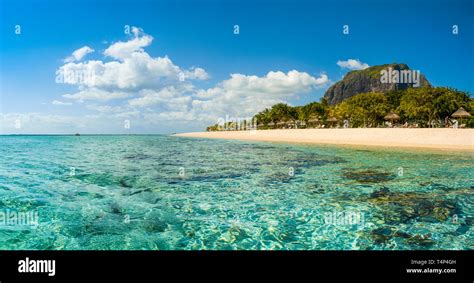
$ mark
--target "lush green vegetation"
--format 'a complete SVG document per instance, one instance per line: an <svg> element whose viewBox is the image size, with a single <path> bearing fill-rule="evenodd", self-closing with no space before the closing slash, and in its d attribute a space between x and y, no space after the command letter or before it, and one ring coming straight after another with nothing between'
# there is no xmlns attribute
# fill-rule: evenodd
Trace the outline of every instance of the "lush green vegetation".
<svg viewBox="0 0 474 283"><path fill-rule="evenodd" d="M390 111L399 115L400 119L396 121L399 125L423 127L445 127L445 117L452 119L450 115L462 106L468 113L474 109L474 100L468 93L445 87L433 87L431 88L409 88L405 90L392 91L384 94L376 92L362 93L352 97L335 106L330 106L325 99L302 106L293 107L283 103L277 104L258 113L254 117L258 123L258 127L264 129L278 127L278 123L284 122L285 127L294 127L297 120L300 125L308 125L322 127L341 126L346 119L349 127L386 127L384 118ZM474 117L464 118L462 123L469 127L474 127ZM208 131L220 130L218 125L208 127ZM336 118L337 122L329 122L328 118Z"/></svg>
<svg viewBox="0 0 474 283"><path fill-rule="evenodd" d="M390 67L395 67L397 66L403 70L404 69L408 69L408 66L405 64L398 64L394 63L392 64L387 64L372 66L366 69L362 70L355 70L348 72L346 76L347 76L348 79L352 77L354 75L363 72L368 74L371 78L379 80L380 79L380 75L382 70L386 70Z"/></svg>

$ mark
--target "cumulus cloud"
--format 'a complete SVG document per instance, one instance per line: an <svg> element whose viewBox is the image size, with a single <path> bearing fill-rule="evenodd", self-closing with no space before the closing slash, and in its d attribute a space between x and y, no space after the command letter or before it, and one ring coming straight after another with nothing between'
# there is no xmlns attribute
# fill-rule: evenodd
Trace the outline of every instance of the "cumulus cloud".
<svg viewBox="0 0 474 283"><path fill-rule="evenodd" d="M87 54L94 52L94 49L91 48L87 46L84 46L74 51L71 56L69 56L63 60L66 63L74 62L75 61L79 61L83 59Z"/></svg>
<svg viewBox="0 0 474 283"><path fill-rule="evenodd" d="M271 71L262 77L251 75L231 74L230 78L221 82L214 87L206 89L196 89L191 85L181 85L169 86L158 89L143 89L137 92L137 97L129 98L123 108L98 106L87 106L90 109L102 112L109 112L128 111L139 109L144 109L143 119L148 120L154 119L165 120L182 120L213 121L224 116L248 117L265 108L280 102L286 102L300 94L304 94L328 84L329 80L326 74L315 77L305 72L293 70L286 73L279 71ZM98 91L95 91L89 94L82 91L79 96L74 94L74 98L84 100L93 98L97 101L98 97L90 97ZM100 97L114 97L109 93L103 93ZM73 97L67 94L68 99Z"/></svg>
<svg viewBox="0 0 474 283"><path fill-rule="evenodd" d="M367 64L362 62L358 59L349 59L345 61L338 60L337 65L344 69L355 70L362 70L367 68L370 66Z"/></svg>
<svg viewBox="0 0 474 283"><path fill-rule="evenodd" d="M104 51L104 55L109 56L115 59L122 60L129 58L132 54L137 52L141 53L145 52L143 48L148 46L153 42L153 37L149 35L144 34L142 31L133 26L132 31L134 35L134 38L128 41L120 41L111 45Z"/></svg>
<svg viewBox="0 0 474 283"><path fill-rule="evenodd" d="M131 95L130 93L117 91L109 91L96 88L87 88L85 89L73 94L65 94L61 96L64 98L76 100L82 102L86 100L90 100L107 101L115 99L127 98Z"/></svg>
<svg viewBox="0 0 474 283"><path fill-rule="evenodd" d="M153 43L153 37L144 33L140 28L132 27L130 38L126 41L120 41L110 44L103 53L104 60L79 61L93 48L86 49L80 48L75 57L59 67L57 71L57 82L76 86L78 90L62 95L63 99L72 100L84 103L85 108L94 112L98 124L105 123L111 119L123 119L133 117L135 126L141 123L152 125L164 125L158 121L193 122L211 123L222 117L252 117L256 112L280 102L286 103L302 94L307 94L316 89L327 86L330 82L326 73L315 76L296 70L286 72L278 71L270 71L262 76L233 73L230 77L207 88L195 85L196 81L208 80L211 76L201 67L182 68L174 63L168 56L153 57L144 50ZM54 100L53 105L66 105L70 102ZM72 123L70 118L63 119Z"/></svg>
<svg viewBox="0 0 474 283"><path fill-rule="evenodd" d="M184 72L177 66L166 56L162 57L153 58L144 52L135 52L121 62L115 61L105 63L102 61L89 61L85 63L72 63L66 64L60 67L57 73L65 77L64 83L92 88L92 87L105 89L109 89L113 88L125 90L133 90L145 88L156 88L179 81L179 75ZM205 71L189 72L188 78L197 79L202 79L207 77Z"/></svg>
<svg viewBox="0 0 474 283"><path fill-rule="evenodd" d="M231 74L231 78L220 83L219 86L198 93L198 96L202 98L209 98L221 95L228 97L234 97L242 95L247 96L271 97L276 98L286 97L288 98L298 93L304 93L314 88L323 86L329 82L327 75L323 74L317 78L314 77L305 72L301 72L293 70L286 73L279 71L270 71L264 77L260 77L253 75Z"/></svg>
<svg viewBox="0 0 474 283"><path fill-rule="evenodd" d="M143 89L158 89L179 83L184 84L183 80L205 80L209 78L208 73L202 68L194 67L188 70L181 68L173 63L171 59L167 56L161 57L152 57L143 49L152 43L153 38L145 33L139 28L132 27L133 38L127 41L120 41L112 44L104 51L104 55L114 60L107 62L100 60L93 60L85 62L70 62L60 67L57 71L57 82L60 83L75 85L93 90L105 91L116 90L132 92L136 92Z"/></svg>
<svg viewBox="0 0 474 283"><path fill-rule="evenodd" d="M176 88L172 86L157 91L153 90L144 90L140 92L141 97L132 99L127 102L131 106L142 107L146 107L158 105L164 105L175 109L178 107L183 108L187 108L186 105L191 102L191 96L184 96L184 90Z"/></svg>
<svg viewBox="0 0 474 283"><path fill-rule="evenodd" d="M202 80L206 80L210 78L209 74L203 69L201 68L192 68L192 69L183 73L185 80L186 78L193 79Z"/></svg>
<svg viewBox="0 0 474 283"><path fill-rule="evenodd" d="M279 71L271 71L262 77L239 74L232 74L230 79L223 81L216 87L205 90L198 91L196 95L196 99L192 101L193 112L207 115L215 114L213 117L221 117L227 115L236 115L240 117L247 115L252 115L264 108L280 102L286 102L299 94L307 93L314 89L326 86L329 80L326 74L322 74L318 77L314 77L305 72L301 72L293 70L286 73Z"/></svg>

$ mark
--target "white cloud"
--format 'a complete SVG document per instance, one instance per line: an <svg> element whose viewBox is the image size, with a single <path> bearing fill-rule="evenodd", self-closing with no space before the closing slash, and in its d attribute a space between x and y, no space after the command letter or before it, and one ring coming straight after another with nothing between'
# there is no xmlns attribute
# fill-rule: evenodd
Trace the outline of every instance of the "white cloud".
<svg viewBox="0 0 474 283"><path fill-rule="evenodd" d="M67 105L71 105L73 104L69 102L65 102L57 100L53 100L52 103L54 105L66 106Z"/></svg>
<svg viewBox="0 0 474 283"><path fill-rule="evenodd" d="M193 122L199 119L192 114L194 113L183 111L164 111L166 112L156 113L151 112L149 113L144 113L143 117L146 122L153 125L153 124L157 124L161 121L168 121L177 122L182 121Z"/></svg>
<svg viewBox="0 0 474 283"><path fill-rule="evenodd" d="M362 62L358 59L349 59L345 61L338 60L337 65L344 69L344 68L352 70L360 70L368 68L370 66L367 64Z"/></svg>
<svg viewBox="0 0 474 283"><path fill-rule="evenodd" d="M132 54L136 52L143 53L144 49L143 48L148 46L153 42L153 37L149 35L144 34L142 31L133 26L132 31L134 34L134 38L128 41L124 42L120 41L111 45L104 51L104 55L109 56L115 59L122 60L129 58Z"/></svg>
<svg viewBox="0 0 474 283"><path fill-rule="evenodd" d="M270 71L264 77L260 77L252 75L235 74L231 74L231 78L220 83L220 85L216 87L203 92L198 93L198 96L204 98L209 98L224 94L227 97L234 97L242 95L246 97L249 96L270 97L277 98L287 97L288 98L298 93L302 93L307 92L316 87L321 87L329 82L327 75L323 73L320 77L316 78L305 72L301 72L293 70L286 73L279 71Z"/></svg>
<svg viewBox="0 0 474 283"><path fill-rule="evenodd" d="M83 86L91 88L115 88L125 90L133 90L143 88L155 88L179 81L179 75L182 71L178 66L174 65L172 61L167 57L162 57L152 58L146 53L142 53L136 52L122 62L114 61L105 63L101 61L89 61L86 63L69 63L59 68L58 74L70 79L64 80L64 83Z"/></svg>
<svg viewBox="0 0 474 283"><path fill-rule="evenodd" d="M187 105L191 102L191 96L184 96L185 89L178 89L172 86L157 91L153 90L144 90L140 92L141 97L132 99L128 101L129 106L142 107L147 107L151 106L160 105L164 106L167 108L171 108L176 110L178 108L183 109L187 109Z"/></svg>
<svg viewBox="0 0 474 283"><path fill-rule="evenodd" d="M104 55L115 59L109 62L97 60L75 63L70 62L60 67L57 71L57 82L109 91L119 89L123 91L135 92L142 89L159 89L170 85L183 84L180 80L180 76L184 75L184 79L191 80L205 80L210 77L203 68L198 68L194 67L189 70L185 70L174 64L170 58L166 56L162 57L151 57L143 48L150 45L153 39L152 37L143 33L140 29L133 27L132 30L134 37L128 41L124 42L120 41L111 45L104 51Z"/></svg>
<svg viewBox="0 0 474 283"><path fill-rule="evenodd" d="M74 62L75 61L79 61L83 58L88 54L94 52L94 49L91 48L87 46L84 46L74 51L71 56L68 57L63 60L66 63Z"/></svg>
<svg viewBox="0 0 474 283"><path fill-rule="evenodd" d="M224 117L227 115L234 117L250 117L265 108L280 102L286 102L300 94L307 93L314 89L322 87L328 84L329 80L326 74L322 74L318 77L314 77L304 72L293 70L286 73L279 71L271 71L262 77L239 74L232 74L230 79L223 81L215 87L210 89L197 91L196 95L191 104L191 112L196 119L201 119L213 121L220 117Z"/></svg>
<svg viewBox="0 0 474 283"><path fill-rule="evenodd" d="M106 101L116 99L120 99L129 97L131 94L126 92L114 91L110 91L94 88L87 88L85 89L73 94L65 94L61 96L68 99L70 99L77 100L81 102L85 100L91 100Z"/></svg>
<svg viewBox="0 0 474 283"><path fill-rule="evenodd" d="M315 76L295 70L287 72L271 71L262 76L234 73L228 78L208 88L199 88L193 84L198 80L207 80L211 76L202 68L193 66L185 69L174 64L168 56L153 57L144 50L153 43L153 38L138 28L132 27L132 35L128 41L120 41L112 44L102 53L108 61L92 60L84 62L77 62L85 56L78 53L77 58L59 67L57 73L57 82L77 86L77 90L63 95L63 98L82 102L87 101L86 108L97 112L93 121L90 116L88 122L99 124L108 124L128 118L133 118L133 125L147 127L164 125L159 121L171 121L188 125L190 120L196 124L212 123L223 117L250 117L259 111L280 102L286 103L302 94L306 94L318 88L324 87L330 82L326 74ZM65 105L70 102L56 100L55 105ZM72 119L64 118L63 120L79 127Z"/></svg>
<svg viewBox="0 0 474 283"><path fill-rule="evenodd" d="M212 122L219 118L227 115L235 117L249 117L264 108L280 102L286 102L300 94L307 93L314 89L325 86L329 81L327 75L322 74L318 77L314 77L304 72L293 70L286 73L272 71L261 77L233 73L229 79L223 81L213 88L195 90L192 85L176 86L170 86L159 89L144 89L139 91L136 97L128 100L126 105L120 108L107 106L88 106L88 108L103 112L123 112L140 110L143 114L143 119L148 122L164 120L183 121L208 121Z"/></svg>
<svg viewBox="0 0 474 283"><path fill-rule="evenodd" d="M86 108L92 110L104 113L116 113L124 111L124 108L119 106L115 106L103 105L89 104L91 105L87 105Z"/></svg>
<svg viewBox="0 0 474 283"><path fill-rule="evenodd" d="M210 78L209 74L203 69L201 68L192 68L192 70L184 72L185 78L192 79L202 80L206 80Z"/></svg>

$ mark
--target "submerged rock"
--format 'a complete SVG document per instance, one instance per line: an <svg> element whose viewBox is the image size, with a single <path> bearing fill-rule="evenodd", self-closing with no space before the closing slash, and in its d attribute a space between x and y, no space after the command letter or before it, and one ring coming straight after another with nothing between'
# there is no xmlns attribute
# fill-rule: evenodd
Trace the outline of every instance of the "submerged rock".
<svg viewBox="0 0 474 283"><path fill-rule="evenodd" d="M326 189L320 184L310 184L306 186L306 190L312 194L320 194L325 193Z"/></svg>
<svg viewBox="0 0 474 283"><path fill-rule="evenodd" d="M168 228L181 226L181 222L172 212L157 210L152 210L145 215L142 221L140 221L140 227L141 227L148 232L165 232Z"/></svg>
<svg viewBox="0 0 474 283"><path fill-rule="evenodd" d="M122 208L117 202L113 201L114 202L111 202L109 206L110 212L114 214L118 214L122 213Z"/></svg>
<svg viewBox="0 0 474 283"><path fill-rule="evenodd" d="M370 233L373 240L376 244L383 244L390 240L394 238L398 238L405 239L406 244L419 246L424 247L430 247L436 243L431 237L430 233L423 235L416 234L414 235L401 231L396 230L391 227L383 227L372 230Z"/></svg>
<svg viewBox="0 0 474 283"><path fill-rule="evenodd" d="M379 190L375 190L375 191L371 193L370 197L372 198L376 198L385 197L389 195L390 194L390 190L386 187L384 187Z"/></svg>
<svg viewBox="0 0 474 283"><path fill-rule="evenodd" d="M434 217L439 220L442 221L446 221L448 218L450 214L450 209L447 207L435 207L433 210Z"/></svg>
<svg viewBox="0 0 474 283"><path fill-rule="evenodd" d="M388 227L381 227L383 228L378 228L371 231L371 236L374 241L376 244L380 244L384 243L393 237L393 232L394 232L392 228Z"/></svg>
<svg viewBox="0 0 474 283"><path fill-rule="evenodd" d="M460 235L465 234L468 230L469 232L470 227L468 225L464 224L462 224L455 232L456 235Z"/></svg>
<svg viewBox="0 0 474 283"><path fill-rule="evenodd" d="M122 187L131 188L134 186L131 185L129 180L125 178L121 178L119 181L119 185Z"/></svg>
<svg viewBox="0 0 474 283"><path fill-rule="evenodd" d="M447 191L451 189L451 188L445 185L437 183L433 183L425 184L424 182L424 186L427 186L427 189L431 190L429 191L438 190L442 190Z"/></svg>
<svg viewBox="0 0 474 283"><path fill-rule="evenodd" d="M466 224L470 226L474 225L474 217L466 217L465 222Z"/></svg>
<svg viewBox="0 0 474 283"><path fill-rule="evenodd" d="M106 172L102 173L98 172L99 173L82 174L78 174L72 177L86 183L92 184L103 187L117 187L132 188L137 181L137 176L117 176Z"/></svg>
<svg viewBox="0 0 474 283"><path fill-rule="evenodd" d="M391 192L388 188L384 188L377 190L370 194L369 201L380 208L385 221L389 224L405 223L413 219L424 222L430 222L430 223L447 221L450 216L462 213L461 209L455 200L450 199L446 199L444 195L434 194L422 192Z"/></svg>
<svg viewBox="0 0 474 283"><path fill-rule="evenodd" d="M292 176L287 172L276 172L269 175L265 177L265 184L279 184L283 183L285 184L289 183L294 179L298 172L295 169L294 176Z"/></svg>
<svg viewBox="0 0 474 283"><path fill-rule="evenodd" d="M403 238L407 239L411 237L411 235L405 232L400 231L396 231L394 235L396 237Z"/></svg>
<svg viewBox="0 0 474 283"><path fill-rule="evenodd" d="M87 222L84 227L84 234L97 235L107 234L108 235L122 235L128 231L130 227L124 223L122 216L115 214L107 213L98 216L92 220Z"/></svg>
<svg viewBox="0 0 474 283"><path fill-rule="evenodd" d="M190 174L183 179L187 181L188 182L214 182L218 180L226 179L230 179L234 180L245 176L243 172L238 172L228 171L224 172L216 171L214 172L204 172L196 174L192 173L193 174ZM180 183L179 180L176 182L178 180L169 180L172 182L176 183Z"/></svg>
<svg viewBox="0 0 474 283"><path fill-rule="evenodd" d="M375 183L386 182L394 179L396 175L386 172L379 171L372 169L367 170L353 171L346 170L343 176L347 179L355 180L361 183Z"/></svg>
<svg viewBox="0 0 474 283"><path fill-rule="evenodd" d="M418 234L411 237L407 240L407 243L413 245L425 247L430 247L436 243L432 238L431 240L431 235L429 232L428 234L422 235L418 235Z"/></svg>

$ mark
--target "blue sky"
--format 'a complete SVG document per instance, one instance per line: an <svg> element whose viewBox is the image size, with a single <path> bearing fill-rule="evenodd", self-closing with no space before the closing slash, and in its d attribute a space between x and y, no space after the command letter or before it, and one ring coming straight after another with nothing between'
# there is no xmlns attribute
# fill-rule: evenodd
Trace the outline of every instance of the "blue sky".
<svg viewBox="0 0 474 283"><path fill-rule="evenodd" d="M408 64L410 68L420 70L434 86L447 86L474 93L473 73L474 1L368 1L116 1L4 1L0 1L0 25L1 133L164 133L201 130L221 117L246 117L266 106L282 101L297 105L319 100L329 86L351 69L340 67L336 62L356 59L371 66L395 62ZM107 63L123 64L118 75L99 77L101 85L58 84L55 80L60 67L77 70L91 60L100 62L96 70L102 70ZM86 46L95 51L71 62L65 61L74 51ZM121 42L135 46L128 55L112 53L127 44L111 46ZM176 73L186 73L186 82L175 81ZM137 28L136 33L124 34L124 25ZM459 34L452 35L452 25L459 25ZM349 35L342 34L343 25L349 25ZM15 25L21 25L21 34L15 34ZM240 34L234 35L234 25L239 25ZM129 120L130 128L123 128L124 120ZM123 77L129 82L124 86L121 82ZM132 52L140 59L131 59ZM21 127L13 126L18 119Z"/></svg>

